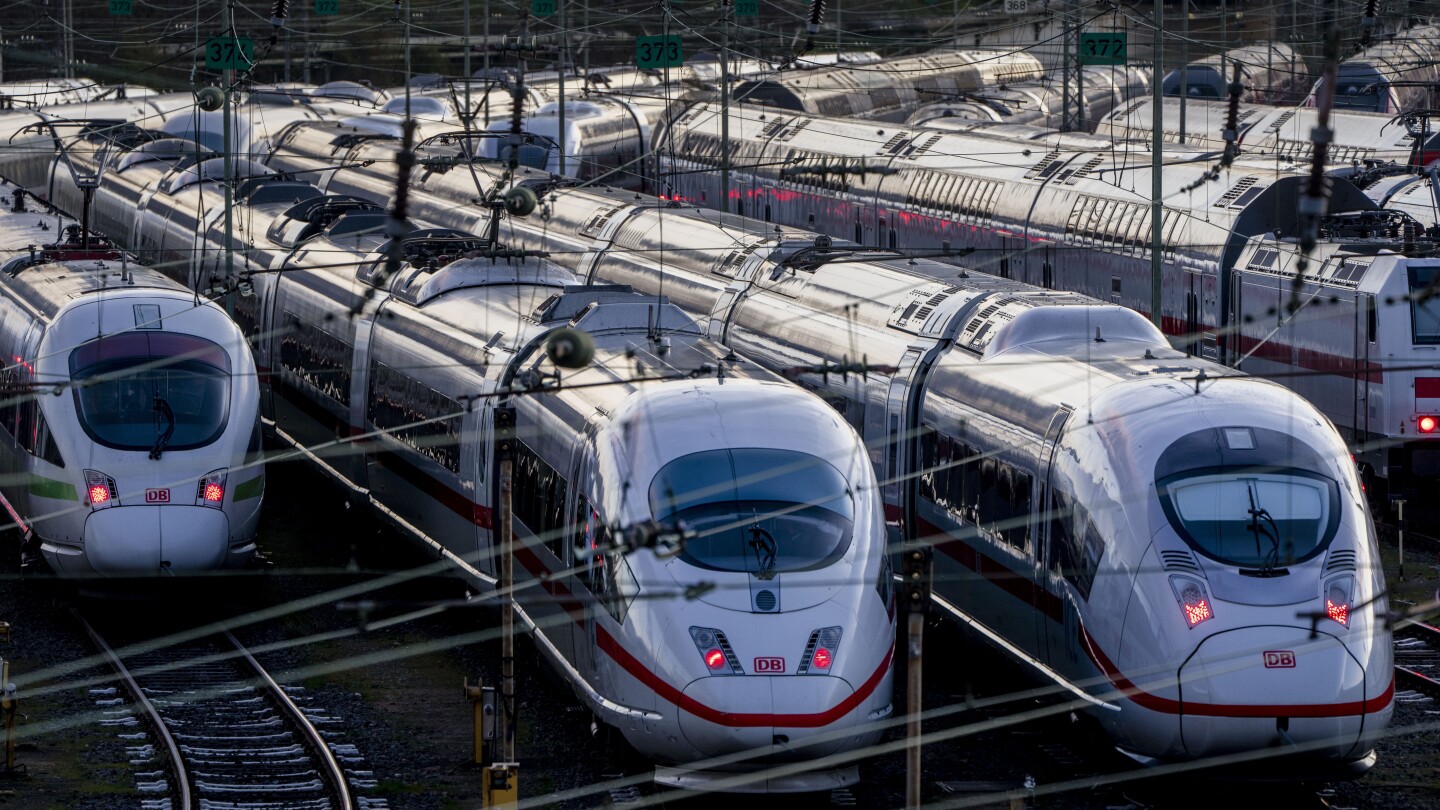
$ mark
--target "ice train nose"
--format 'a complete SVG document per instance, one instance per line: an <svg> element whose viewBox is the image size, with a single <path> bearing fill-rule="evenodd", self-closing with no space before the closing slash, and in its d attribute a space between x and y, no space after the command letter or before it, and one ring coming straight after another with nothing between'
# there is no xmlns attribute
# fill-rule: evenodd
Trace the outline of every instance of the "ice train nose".
<svg viewBox="0 0 1440 810"><path fill-rule="evenodd" d="M855 691L846 680L837 676L729 676L700 678L686 687L680 713L680 725L685 738L700 752L713 757L755 750L767 750L776 742L808 758L833 753L843 745L847 735L829 733L856 725L858 712L844 704ZM824 742L810 743L806 739L817 734L825 734Z"/></svg>
<svg viewBox="0 0 1440 810"><path fill-rule="evenodd" d="M1326 742L1331 744L1315 754L1342 757L1356 745L1367 709L1364 669L1338 639L1322 631L1313 635L1309 629L1267 626L1244 628L1219 633L1206 639L1179 670L1182 738L1188 754L1196 758L1257 749Z"/></svg>

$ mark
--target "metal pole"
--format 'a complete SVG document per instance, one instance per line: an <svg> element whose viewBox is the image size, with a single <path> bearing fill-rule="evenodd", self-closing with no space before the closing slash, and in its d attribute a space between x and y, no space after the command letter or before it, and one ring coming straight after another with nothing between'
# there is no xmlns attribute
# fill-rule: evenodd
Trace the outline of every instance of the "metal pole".
<svg viewBox="0 0 1440 810"><path fill-rule="evenodd" d="M483 25L483 37L484 41L483 58L483 66L485 78L486 98L484 105L484 122L487 126L490 122L489 91L491 87L490 76L490 53L492 45L490 39L490 5L489 0L484 0L483 9L484 20Z"/></svg>
<svg viewBox="0 0 1440 810"><path fill-rule="evenodd" d="M1179 62L1180 81L1179 130L1179 143L1186 144L1186 112L1188 92L1188 46L1190 31L1189 21L1190 17L1190 0L1186 0L1182 5L1182 29L1181 56Z"/></svg>
<svg viewBox="0 0 1440 810"><path fill-rule="evenodd" d="M558 174L566 175L566 119L565 98L566 92L565 81L568 35L566 28L566 10L567 0L557 0L558 23L560 28L559 53L558 64L559 69L558 90L559 98L558 109Z"/></svg>
<svg viewBox="0 0 1440 810"><path fill-rule="evenodd" d="M515 763L515 731L514 614L513 599L514 571L513 567L514 539L512 520L514 415L513 408L500 408L495 413L496 427L500 430L499 461L499 487L497 509L497 525L501 567L499 587L501 592L502 669L500 726L501 762Z"/></svg>
<svg viewBox="0 0 1440 810"><path fill-rule="evenodd" d="M1401 499L1396 501L1398 512L1398 524L1397 529L1398 549L1399 571L1399 580L1403 582L1405 579L1405 565L1404 544L1406 528L1407 528L1404 515L1404 508L1407 500Z"/></svg>
<svg viewBox="0 0 1440 810"><path fill-rule="evenodd" d="M471 26L470 13L471 9L470 0L464 0L464 21L462 70L464 77L464 109L462 120L468 129L471 119L472 106L471 97Z"/></svg>
<svg viewBox="0 0 1440 810"><path fill-rule="evenodd" d="M1161 82L1159 78L1163 76L1163 0L1154 0L1154 73L1155 79L1152 83L1153 108L1152 113L1152 194L1151 297L1152 323L1163 330L1161 306L1162 302L1162 165L1163 147L1162 142L1163 126Z"/></svg>
<svg viewBox="0 0 1440 810"><path fill-rule="evenodd" d="M720 175L721 189L720 210L728 212L730 209L730 141L729 128L730 110L729 87L729 38L732 6L730 0L722 0L721 81L721 170Z"/></svg>
<svg viewBox="0 0 1440 810"><path fill-rule="evenodd" d="M907 684L906 689L907 711L906 728L907 742L906 757L907 767L906 804L907 810L919 810L922 803L921 791L922 773L922 730L921 713L923 708L922 693L923 633L924 615L917 610L912 610L907 617Z"/></svg>
<svg viewBox="0 0 1440 810"><path fill-rule="evenodd" d="M1071 85L1072 59L1078 59L1078 46L1072 55L1072 39L1070 9L1072 0L1066 0L1062 18L1062 94L1061 127L1062 131L1070 131Z"/></svg>
<svg viewBox="0 0 1440 810"><path fill-rule="evenodd" d="M234 70L226 70L223 74L223 104L222 143L224 180L223 185L224 229L225 242L224 263L225 307L228 316L234 317L234 310L233 199L234 163L233 157L232 128ZM227 5L229 16L229 29L234 31L234 0Z"/></svg>

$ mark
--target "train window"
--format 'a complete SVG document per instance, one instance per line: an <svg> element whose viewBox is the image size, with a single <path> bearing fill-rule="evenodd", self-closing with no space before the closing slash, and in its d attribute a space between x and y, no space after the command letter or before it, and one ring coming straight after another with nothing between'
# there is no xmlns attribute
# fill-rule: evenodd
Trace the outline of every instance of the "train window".
<svg viewBox="0 0 1440 810"><path fill-rule="evenodd" d="M936 483L937 471L936 467L938 444L936 431L928 425L921 425L919 438L920 462L918 483L919 493L922 497L932 501L936 501Z"/></svg>
<svg viewBox="0 0 1440 810"><path fill-rule="evenodd" d="M372 361L369 374L370 394L367 406L367 420L377 428L458 476L460 468L460 437L463 409L457 401L382 363Z"/></svg>
<svg viewBox="0 0 1440 810"><path fill-rule="evenodd" d="M1314 473L1268 467L1232 472L1210 468L1184 472L1162 480L1159 485L1162 506L1173 527L1188 544L1213 559L1236 566L1265 568L1288 565L1314 556L1328 543L1338 524L1338 492L1334 481Z"/></svg>
<svg viewBox="0 0 1440 810"><path fill-rule="evenodd" d="M544 461L528 446L521 442L517 446L514 468L513 508L515 516L564 563L568 564L567 536L564 507L567 491L567 483L554 468Z"/></svg>
<svg viewBox="0 0 1440 810"><path fill-rule="evenodd" d="M110 448L126 450L195 449L212 443L224 432L228 418L230 360L221 346L198 336L151 330L111 335L80 345L69 356L70 376L76 383L73 394L81 426L92 440ZM26 421L26 431L34 431L34 421Z"/></svg>
<svg viewBox="0 0 1440 810"><path fill-rule="evenodd" d="M649 486L649 503L656 521L683 521L697 534L686 543L681 559L695 566L712 570L743 571L765 578L781 573L823 568L837 562L850 547L853 528L853 495L843 474L820 457L792 451L754 448L733 448L692 453L674 460L662 467Z"/></svg>
<svg viewBox="0 0 1440 810"><path fill-rule="evenodd" d="M281 362L282 368L323 395L342 405L349 406L353 347L343 340L304 320L287 309L282 317Z"/></svg>
<svg viewBox="0 0 1440 810"><path fill-rule="evenodd" d="M1085 511L1066 494L1052 490L1049 511L1049 568L1072 584L1081 597L1088 600L1100 559L1103 555L1104 543Z"/></svg>
<svg viewBox="0 0 1440 810"><path fill-rule="evenodd" d="M1440 296L1431 296L1432 288L1440 285L1440 266L1413 266L1408 267L1413 342L1417 344L1431 344L1440 343Z"/></svg>
<svg viewBox="0 0 1440 810"><path fill-rule="evenodd" d="M1376 342L1377 338L1377 306L1374 296L1366 296L1367 336L1370 343Z"/></svg>

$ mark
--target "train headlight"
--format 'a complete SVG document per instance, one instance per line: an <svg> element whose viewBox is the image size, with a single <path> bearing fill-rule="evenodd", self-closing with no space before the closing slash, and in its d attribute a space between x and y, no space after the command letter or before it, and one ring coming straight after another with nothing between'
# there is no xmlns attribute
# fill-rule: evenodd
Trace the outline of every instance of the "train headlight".
<svg viewBox="0 0 1440 810"><path fill-rule="evenodd" d="M711 674L729 674L742 675L743 671L723 632L713 628L691 627L689 631L706 667Z"/></svg>
<svg viewBox="0 0 1440 810"><path fill-rule="evenodd" d="M228 469L217 469L203 476L198 483L195 502L196 505L217 508L223 508Z"/></svg>
<svg viewBox="0 0 1440 810"><path fill-rule="evenodd" d="M1422 415L1417 418L1417 426L1418 432L1427 434L1436 432L1438 426L1440 428L1440 417L1433 415Z"/></svg>
<svg viewBox="0 0 1440 810"><path fill-rule="evenodd" d="M834 660L844 631L838 625L815 630L811 634L797 670L797 674L818 673L825 674L829 672Z"/></svg>
<svg viewBox="0 0 1440 810"><path fill-rule="evenodd" d="M83 472L86 485L86 500L92 509L96 510L113 506L119 505L118 496L114 479L103 473L95 470L85 469Z"/></svg>
<svg viewBox="0 0 1440 810"><path fill-rule="evenodd" d="M1188 627L1193 629L1197 625L1214 617L1214 609L1204 584L1199 580L1183 576L1171 576L1170 583Z"/></svg>
<svg viewBox="0 0 1440 810"><path fill-rule="evenodd" d="M1324 603L1325 613L1328 618L1348 628L1354 583L1353 577L1344 576L1331 579L1325 585L1324 594Z"/></svg>

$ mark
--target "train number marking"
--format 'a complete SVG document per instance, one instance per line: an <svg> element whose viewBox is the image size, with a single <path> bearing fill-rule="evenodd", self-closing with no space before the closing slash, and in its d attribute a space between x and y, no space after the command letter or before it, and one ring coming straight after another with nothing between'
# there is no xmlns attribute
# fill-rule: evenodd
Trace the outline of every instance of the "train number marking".
<svg viewBox="0 0 1440 810"><path fill-rule="evenodd" d="M1264 666L1267 668L1296 668L1296 663L1295 654L1291 651L1265 651L1263 654Z"/></svg>
<svg viewBox="0 0 1440 810"><path fill-rule="evenodd" d="M170 491L167 487L166 489L147 489L145 492L145 503L170 503Z"/></svg>
<svg viewBox="0 0 1440 810"><path fill-rule="evenodd" d="M756 657L753 662L753 668L755 673L760 674L777 674L785 672L785 659L778 657Z"/></svg>

